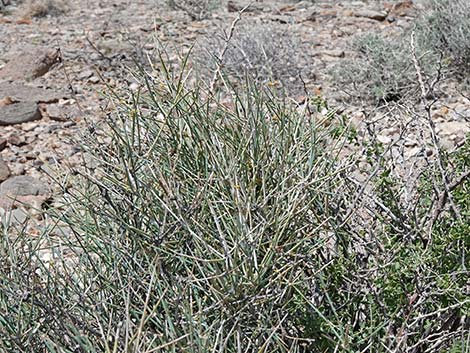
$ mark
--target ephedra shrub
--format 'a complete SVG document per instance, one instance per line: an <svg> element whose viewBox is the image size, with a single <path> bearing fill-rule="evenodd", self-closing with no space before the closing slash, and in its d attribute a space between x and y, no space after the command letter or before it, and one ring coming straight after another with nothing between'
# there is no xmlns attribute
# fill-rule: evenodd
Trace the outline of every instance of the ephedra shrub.
<svg viewBox="0 0 470 353"><path fill-rule="evenodd" d="M434 209L433 188L422 183L422 198L408 214L400 206L400 183L396 183L387 169L378 146L371 146L373 170L361 185L353 176L358 163L351 147L357 141L345 118L328 111L325 101L311 96L305 107L295 107L253 84L224 92L232 100L219 102L217 96L185 81L185 72L167 67L162 60L160 78L141 73L142 89L137 93L118 93L113 115L81 136L84 151L97 162L85 170L74 170L64 187L64 205L50 212L64 231L59 237L50 229L40 236L12 238L4 228L0 248L0 346L8 351L87 352L372 352L468 352L469 327L468 270L468 218L457 218L444 210L429 234L417 226L416 216L423 217ZM468 204L468 180L451 189L461 210ZM468 158L460 156L447 166L467 170ZM433 180L433 167L424 180ZM39 255L49 249L49 257Z"/></svg>

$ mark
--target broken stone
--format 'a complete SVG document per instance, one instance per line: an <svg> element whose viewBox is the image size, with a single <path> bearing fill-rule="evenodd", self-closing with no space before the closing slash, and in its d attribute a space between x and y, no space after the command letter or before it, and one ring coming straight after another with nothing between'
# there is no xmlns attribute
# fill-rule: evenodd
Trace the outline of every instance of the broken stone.
<svg viewBox="0 0 470 353"><path fill-rule="evenodd" d="M29 215L28 214L24 209L20 208L15 208L17 209L11 210L10 217L10 223L19 224L23 224L29 219Z"/></svg>
<svg viewBox="0 0 470 353"><path fill-rule="evenodd" d="M345 56L345 52L342 50L338 49L335 49L331 50L326 50L320 51L314 54L314 56L328 56L332 57L341 58Z"/></svg>
<svg viewBox="0 0 470 353"><path fill-rule="evenodd" d="M12 104L16 102L10 97L8 96L6 97L5 97L1 99L0 100L0 107L6 106Z"/></svg>
<svg viewBox="0 0 470 353"><path fill-rule="evenodd" d="M93 84L96 84L100 82L100 81L99 77L95 76L93 76L91 77L86 81L91 83Z"/></svg>
<svg viewBox="0 0 470 353"><path fill-rule="evenodd" d="M32 102L21 102L9 105L0 108L0 125L12 125L41 119L42 117L40 112L36 103Z"/></svg>
<svg viewBox="0 0 470 353"><path fill-rule="evenodd" d="M67 104L68 105L60 104L48 104L46 108L46 110L48 117L52 120L63 122L69 121L73 119L79 115L79 112L75 106Z"/></svg>
<svg viewBox="0 0 470 353"><path fill-rule="evenodd" d="M0 78L11 80L32 80L41 76L42 76L48 72L52 66L60 61L60 52L55 49L40 47L29 46L21 48L22 52L16 51L9 54L10 59L6 65L0 70Z"/></svg>
<svg viewBox="0 0 470 353"><path fill-rule="evenodd" d="M250 2L243 1L243 2L229 0L227 3L227 8L228 12L240 12L243 8L245 13L248 12L262 12L267 8L261 4Z"/></svg>
<svg viewBox="0 0 470 353"><path fill-rule="evenodd" d="M10 170L8 166L5 162L1 156L0 157L0 182L1 182L7 179L10 175Z"/></svg>
<svg viewBox="0 0 470 353"><path fill-rule="evenodd" d="M392 138L388 136L384 135L378 135L377 137L377 141L378 141L383 144L386 145L390 144L392 142Z"/></svg>
<svg viewBox="0 0 470 353"><path fill-rule="evenodd" d="M459 136L463 138L470 130L470 124L464 121L450 121L452 122L447 122L439 124L437 126L438 133L443 136L449 136L454 135Z"/></svg>
<svg viewBox="0 0 470 353"><path fill-rule="evenodd" d="M30 216L40 213L41 207L44 202L50 198L50 194L44 195L32 196L34 195L20 196L4 195L0 194L0 216L5 214L7 212L11 212L17 209L21 209ZM29 210L27 212L25 208Z"/></svg>
<svg viewBox="0 0 470 353"><path fill-rule="evenodd" d="M389 15L392 16L397 16L401 17L409 15L414 9L414 5L412 0L406 0L404 1L400 1L396 3L385 4L385 8L389 10Z"/></svg>
<svg viewBox="0 0 470 353"><path fill-rule="evenodd" d="M78 80L85 80L94 75L94 72L91 70L85 70L81 72L77 77Z"/></svg>
<svg viewBox="0 0 470 353"><path fill-rule="evenodd" d="M355 16L358 17L362 17L371 19L379 21L383 21L387 18L387 14L388 15L386 11L379 11L364 9L355 12Z"/></svg>
<svg viewBox="0 0 470 353"><path fill-rule="evenodd" d="M8 137L8 143L13 146L22 146L26 144L26 140L25 136L16 134L13 134Z"/></svg>
<svg viewBox="0 0 470 353"><path fill-rule="evenodd" d="M66 120L63 116L63 114L62 110L60 106L56 104L51 104L46 107L46 111L50 119L60 121Z"/></svg>
<svg viewBox="0 0 470 353"><path fill-rule="evenodd" d="M4 138L0 138L0 151L4 150L7 144L7 140Z"/></svg>
<svg viewBox="0 0 470 353"><path fill-rule="evenodd" d="M8 97L15 102L29 101L37 103L41 102L46 103L50 103L57 102L59 99L67 97L67 94L63 92L40 88L11 83L0 83L0 100Z"/></svg>

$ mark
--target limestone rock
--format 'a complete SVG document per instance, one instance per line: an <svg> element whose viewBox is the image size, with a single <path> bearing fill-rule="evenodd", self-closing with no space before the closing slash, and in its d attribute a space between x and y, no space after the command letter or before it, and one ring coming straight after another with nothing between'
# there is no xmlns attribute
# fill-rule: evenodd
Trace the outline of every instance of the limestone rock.
<svg viewBox="0 0 470 353"><path fill-rule="evenodd" d="M409 15L414 9L414 4L412 0L407 0L403 1L400 1L396 3L393 3L385 4L385 9L389 10L389 16L396 16L401 17Z"/></svg>
<svg viewBox="0 0 470 353"><path fill-rule="evenodd" d="M0 70L0 79L17 80L32 80L41 76L42 76L48 72L52 66L60 61L60 53L58 50L49 48L28 46L22 49L25 51L11 53L8 55L10 59L6 65Z"/></svg>
<svg viewBox="0 0 470 353"><path fill-rule="evenodd" d="M15 222L13 223L21 223L40 210L43 203L51 197L51 192L49 186L41 181L30 176L23 175L11 177L0 184L0 215L8 213L10 220Z"/></svg>
<svg viewBox="0 0 470 353"><path fill-rule="evenodd" d="M12 125L41 119L42 117L39 109L37 104L33 102L19 102L1 107L0 108L0 125Z"/></svg>
<svg viewBox="0 0 470 353"><path fill-rule="evenodd" d="M52 120L64 122L65 121L69 121L74 118L80 115L80 113L75 105L67 104L47 104L46 110L48 117Z"/></svg>
<svg viewBox="0 0 470 353"><path fill-rule="evenodd" d="M50 192L48 185L39 180L32 177L22 175L24 176L15 176L8 179L0 184L0 196L7 195L14 197L17 196L37 196L48 195Z"/></svg>
<svg viewBox="0 0 470 353"><path fill-rule="evenodd" d="M37 103L41 102L45 103L49 103L56 102L61 98L67 97L66 93L60 91L56 91L49 89L40 88L19 84L11 83L0 83L0 100L8 98L14 102L31 101Z"/></svg>
<svg viewBox="0 0 470 353"><path fill-rule="evenodd" d="M441 123L437 125L437 131L439 135L445 139L448 139L457 143L464 140L466 134L470 132L470 124L464 121L453 121Z"/></svg>
<svg viewBox="0 0 470 353"><path fill-rule="evenodd" d="M238 12L242 10L243 9L245 9L244 12L262 12L266 10L266 6L264 6L261 4L250 2L242 1L244 2L228 0L227 4L227 8L228 12ZM249 5L248 7L246 6Z"/></svg>

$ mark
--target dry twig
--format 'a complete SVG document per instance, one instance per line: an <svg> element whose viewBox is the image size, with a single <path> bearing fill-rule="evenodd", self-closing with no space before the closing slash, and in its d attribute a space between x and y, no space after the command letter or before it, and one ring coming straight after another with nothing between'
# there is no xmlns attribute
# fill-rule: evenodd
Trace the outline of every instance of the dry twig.
<svg viewBox="0 0 470 353"><path fill-rule="evenodd" d="M229 31L226 35L224 40L225 44L221 49L216 59L216 64L217 66L211 81L210 86L210 93L213 93L217 82L217 78L221 75L222 62L224 58L225 54L228 49L229 45L234 33L235 28L237 24L241 19L241 15L252 5L250 3L239 11L236 18L233 21L230 27Z"/></svg>
<svg viewBox="0 0 470 353"><path fill-rule="evenodd" d="M442 210L447 200L456 218L460 219L461 217L460 212L453 199L451 192L452 190L450 186L456 184L450 182L443 163L443 157L441 151L442 150L434 122L432 118L431 108L438 99L433 98L431 102L427 102L428 97L432 96L436 85L440 81L442 74L442 55L439 64L437 75L430 85L428 89L426 89L419 60L417 56L416 51L414 32L412 32L410 41L412 53L412 58L421 92L421 101L426 114L425 115L434 149L437 157L436 161L442 180L444 190L440 192L439 200L429 223L428 234L430 234L434 224ZM433 185L435 190L439 190L441 188L437 185ZM454 188L459 185L458 184L454 186Z"/></svg>

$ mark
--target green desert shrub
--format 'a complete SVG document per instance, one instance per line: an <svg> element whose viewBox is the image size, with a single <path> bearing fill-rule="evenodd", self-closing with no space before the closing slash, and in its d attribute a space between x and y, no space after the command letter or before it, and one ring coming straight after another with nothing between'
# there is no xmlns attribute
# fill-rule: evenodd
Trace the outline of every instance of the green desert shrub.
<svg viewBox="0 0 470 353"><path fill-rule="evenodd" d="M448 1L444 0L428 0L412 27L407 29L393 37L374 33L358 37L351 46L357 56L349 61L343 62L332 70L333 76L337 87L349 94L355 100L367 98L382 102L389 101L416 99L419 95L420 90L415 67L413 61L413 50L411 44L411 37L414 32L414 49L425 80L425 85L430 86L438 74L439 66L443 77L467 78L470 67L470 20L468 16L470 9L470 3L465 0Z"/></svg>
<svg viewBox="0 0 470 353"><path fill-rule="evenodd" d="M358 53L358 58L337 66L334 71L334 75L335 83L346 89L354 99L373 97L377 101L386 101L399 100L405 96L410 95L413 91L417 93L418 89L415 69L413 65L410 46L405 42L403 38L395 39L387 39L378 34L369 34L357 39L353 45L353 49Z"/></svg>
<svg viewBox="0 0 470 353"><path fill-rule="evenodd" d="M8 351L53 352L441 352L455 351L468 353L468 212L468 179L451 190L462 213L460 219L444 209L432 228L418 226L434 208L433 188L425 182L437 179L432 165L422 182L422 196L411 213L400 207L401 183L391 176L377 146L372 146L370 162L374 167L361 184L353 176L358 164L351 147L357 140L345 117L334 114L320 98L310 99L302 110L250 83L242 90L230 88L223 101L186 81L185 71L170 70L162 61L160 78L143 74L138 78L144 87L138 92L117 94L112 115L80 137L85 154L96 161L84 170L75 170L64 184L64 204L48 213L57 221L57 229L48 229L40 236L13 236L4 228L0 244L0 346ZM468 170L468 158L459 154L449 156L445 166L457 173Z"/></svg>
<svg viewBox="0 0 470 353"><path fill-rule="evenodd" d="M233 105L228 107L211 98L204 99L201 91L171 77L164 81L143 77L148 84L146 91L120 101L106 128L94 128L84 147L98 162L100 167L79 178L73 191L69 191L61 220L73 229L63 244L71 252L70 263L57 264L58 273L47 273L45 282L38 281L36 286L25 277L7 272L19 268L32 271L32 255L20 260L3 272L4 313L0 321L3 343L9 347L77 351L121 351L144 352L156 351L221 352L249 351L292 352L305 346L302 317L308 308L307 299L315 295L314 277L329 249L324 248L328 229L334 224L342 193L332 192L342 188L340 174L349 167L347 160L341 162L335 157L342 144L341 134L331 129L342 121L332 113L317 121L250 85L244 93L232 92ZM14 305L15 288L27 290L29 299ZM317 123L331 124L331 128L319 129ZM38 322L33 331L25 328L33 322ZM15 326L19 321L23 325L20 331Z"/></svg>
<svg viewBox="0 0 470 353"><path fill-rule="evenodd" d="M443 54L443 58L446 64L453 70L453 74L463 77L467 76L470 72L470 19L468 15L470 12L470 2L463 0L429 0L429 7L427 11L417 24L417 32L426 47Z"/></svg>

